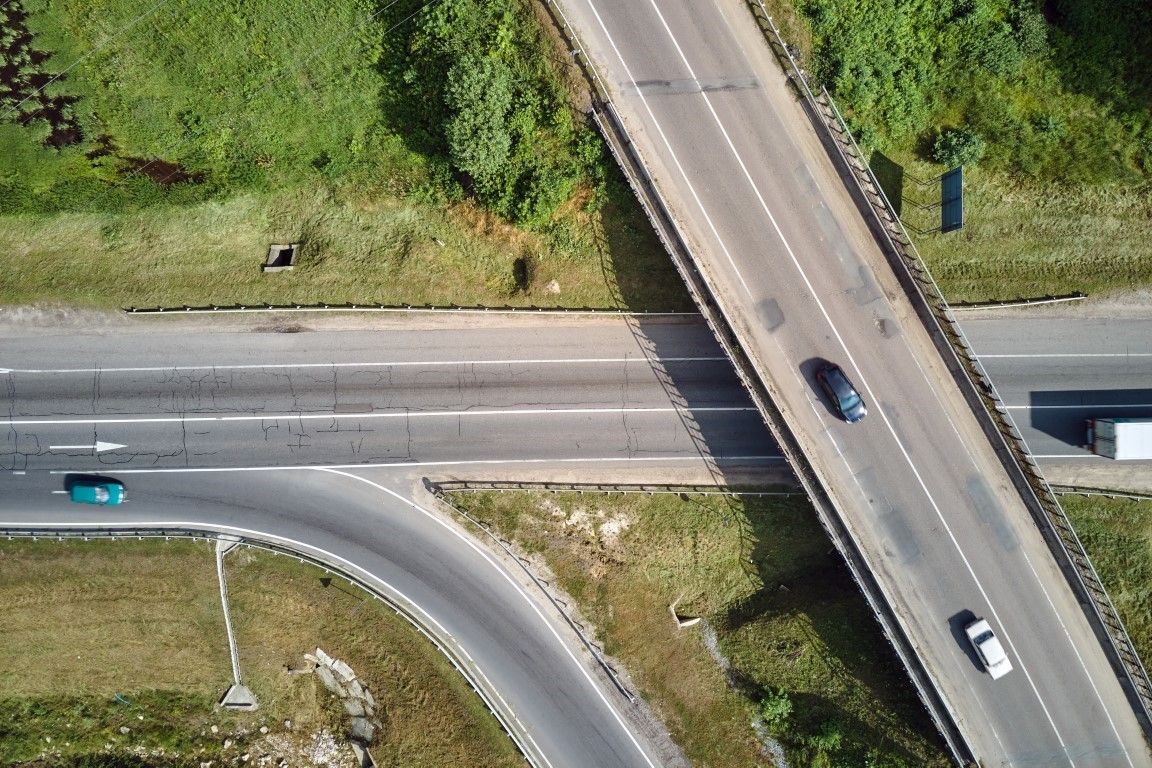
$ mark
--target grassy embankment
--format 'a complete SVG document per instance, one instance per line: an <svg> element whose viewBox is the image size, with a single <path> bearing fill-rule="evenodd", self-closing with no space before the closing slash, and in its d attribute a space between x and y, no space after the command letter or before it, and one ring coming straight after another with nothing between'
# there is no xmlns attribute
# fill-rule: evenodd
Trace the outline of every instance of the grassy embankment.
<svg viewBox="0 0 1152 768"><path fill-rule="evenodd" d="M4 630L0 638L0 764L37 766L136 765L158 768L237 761L243 752L261 753L261 739L287 739L305 751L321 728L340 735L347 726L342 711L313 675L287 675L286 666L302 666L302 655L318 646L349 663L370 686L379 704L384 728L372 750L381 764L420 766L516 766L524 764L509 739L444 657L389 609L336 581L324 587L321 571L285 558L244 550L228 555L226 566L243 675L262 706L255 714L237 714L213 708L232 679L211 545L186 542L8 542L0 546L0 601L5 607ZM262 723L271 729L267 737L258 732Z"/></svg>
<svg viewBox="0 0 1152 768"><path fill-rule="evenodd" d="M684 289L598 138L569 101L578 92L570 58L539 21L530 0L400 2L268 0L238 5L152 3L145 0L104 0L98 3L15 0L5 4L0 44L0 249L5 267L0 303L65 302L107 307L191 304L349 302L584 306L677 309L689 306ZM297 267L289 273L261 276L258 267L273 242L301 242Z"/></svg>
<svg viewBox="0 0 1152 768"><path fill-rule="evenodd" d="M694 764L716 766L769 765L750 723L756 717L783 745L792 766L864 765L898 767L948 766L949 762L927 716L866 605L804 499L798 497L728 500L702 496L540 495L501 493L458 493L452 501L542 558L593 625L607 652L621 660ZM678 613L705 617L729 662L732 688L709 651L703 625L678 630L668 606L679 598Z"/></svg>
<svg viewBox="0 0 1152 768"><path fill-rule="evenodd" d="M1126 627L1142 658L1146 660L1152 659L1152 612L1148 609L1152 601L1152 502L1066 495L1061 497L1061 504L1071 519Z"/></svg>
<svg viewBox="0 0 1152 768"><path fill-rule="evenodd" d="M1139 1L1057 0L1041 5L1028 0L976 0L938 3L884 1L866 4L769 0L790 41L799 47L815 77L832 91L868 152L879 150L905 166L907 174L926 181L957 162L966 164L966 227L957 233L916 236L918 246L949 300L986 300L1082 291L1094 294L1152 285L1152 7ZM906 182L903 219L924 231L938 225L938 213L918 210L908 202L938 203L939 190Z"/></svg>

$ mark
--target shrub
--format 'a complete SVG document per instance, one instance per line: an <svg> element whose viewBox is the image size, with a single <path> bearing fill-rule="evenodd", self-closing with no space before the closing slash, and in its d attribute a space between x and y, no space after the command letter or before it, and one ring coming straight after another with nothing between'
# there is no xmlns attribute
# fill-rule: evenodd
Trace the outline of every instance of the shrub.
<svg viewBox="0 0 1152 768"><path fill-rule="evenodd" d="M793 704L787 693L782 689L770 689L759 704L759 714L761 719L771 728L778 731L784 729L793 710Z"/></svg>
<svg viewBox="0 0 1152 768"><path fill-rule="evenodd" d="M939 164L951 167L962 165L973 165L979 161L985 152L985 142L977 133L961 128L942 131L937 137L934 143L932 153L932 159Z"/></svg>
<svg viewBox="0 0 1152 768"><path fill-rule="evenodd" d="M1001 75L1012 75L1019 71L1023 63L1023 55L1011 28L1006 23L1000 23L977 38L978 42L975 51L978 60L983 67L994 74Z"/></svg>
<svg viewBox="0 0 1152 768"><path fill-rule="evenodd" d="M1048 52L1047 23L1044 18L1034 7L1022 3L1017 6L1014 13L1013 24L1015 36L1020 52L1025 56L1037 58L1045 56Z"/></svg>
<svg viewBox="0 0 1152 768"><path fill-rule="evenodd" d="M512 137L508 129L507 116L512 104L513 91L510 71L502 61L493 57L466 53L450 70L446 101L452 113L445 130L451 160L455 167L471 176L480 188L490 188L499 182L500 173L507 166L512 146Z"/></svg>

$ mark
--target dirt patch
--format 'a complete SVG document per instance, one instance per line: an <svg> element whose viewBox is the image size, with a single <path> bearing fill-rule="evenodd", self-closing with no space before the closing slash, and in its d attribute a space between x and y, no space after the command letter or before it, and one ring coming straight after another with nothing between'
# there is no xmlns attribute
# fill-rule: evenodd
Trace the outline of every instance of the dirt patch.
<svg viewBox="0 0 1152 768"><path fill-rule="evenodd" d="M158 184L165 186L170 186L186 182L201 183L205 180L203 174L188 171L179 165L158 159L146 160L142 158L124 158L127 169L146 176Z"/></svg>

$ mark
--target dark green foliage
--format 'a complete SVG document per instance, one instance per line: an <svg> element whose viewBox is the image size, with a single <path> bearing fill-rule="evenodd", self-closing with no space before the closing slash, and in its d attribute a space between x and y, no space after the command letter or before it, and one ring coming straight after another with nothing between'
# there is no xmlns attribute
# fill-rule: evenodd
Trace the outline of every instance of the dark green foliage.
<svg viewBox="0 0 1152 768"><path fill-rule="evenodd" d="M1011 75L1017 73L1023 64L1023 55L1011 28L1005 23L1001 22L980 30L981 34L972 38L972 48L974 56L984 68L996 75Z"/></svg>
<svg viewBox="0 0 1152 768"><path fill-rule="evenodd" d="M932 138L947 124L965 124L985 141L984 164L1040 180L1069 182L1138 181L1152 166L1152 5L1142 0L1053 0L1041 11L1035 0L867 0L850 4L838 0L809 0L801 5L813 30L813 70L841 102L856 132L877 148L927 148L928 159L957 157L945 146L938 152Z"/></svg>
<svg viewBox="0 0 1152 768"><path fill-rule="evenodd" d="M976 164L984 154L985 144L983 140L978 134L966 129L949 129L940 133L933 145L933 160L939 164L951 167Z"/></svg>
<svg viewBox="0 0 1152 768"><path fill-rule="evenodd" d="M26 127L35 148L20 145L0 159L0 212L111 211L205 199L247 191L292 188L316 181L387 189L438 203L460 198L464 187L498 215L527 224L543 224L583 181L602 182L604 160L594 133L577 120L550 59L551 49L528 0L388 0L344 0L331 4L278 0L199 5L128 0L56 5L44 0L12 0L3 13L28 27L4 24L0 46L0 106ZM53 80L44 62L82 62L63 79ZM75 146L82 151L63 162L52 150Z"/></svg>
<svg viewBox="0 0 1152 768"><path fill-rule="evenodd" d="M1023 0L1013 9L1012 24L1020 53L1025 57L1042 58L1048 53L1048 26L1041 13L1026 0Z"/></svg>
<svg viewBox="0 0 1152 768"><path fill-rule="evenodd" d="M1152 104L1152 4L1144 0L1052 0L1047 7L1055 26L1052 43L1062 80L1072 89L1092 96L1102 103L1113 105L1119 112L1140 112L1144 122L1148 122L1148 111Z"/></svg>
<svg viewBox="0 0 1152 768"><path fill-rule="evenodd" d="M599 143L590 129L577 123L558 78L548 62L548 46L526 0L442 0L418 11L415 33L386 45L386 62L403 86L386 99L386 115L414 149L426 154L446 156L455 171L465 174L478 198L502 216L529 225L542 225L571 194L582 179L598 180L603 153L589 147Z"/></svg>

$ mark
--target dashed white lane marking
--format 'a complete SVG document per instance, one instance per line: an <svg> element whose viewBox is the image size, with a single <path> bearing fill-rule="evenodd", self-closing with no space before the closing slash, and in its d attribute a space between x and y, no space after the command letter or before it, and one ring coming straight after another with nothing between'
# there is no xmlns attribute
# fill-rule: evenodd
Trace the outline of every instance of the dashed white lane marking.
<svg viewBox="0 0 1152 768"><path fill-rule="evenodd" d="M233 422L287 420L327 420L398 419L452 417L589 415L620 414L671 413L749 412L757 410L751 406L673 407L534 409L485 409L446 411L403 411L338 413L334 412L190 416L152 417L80 417L64 419L14 419L0 420L0 426L66 425L79 424L195 423L206 422Z"/></svg>
<svg viewBox="0 0 1152 768"><path fill-rule="evenodd" d="M64 369L0 369L0 374L91 374L168 372L181 371L201 371L314 369L353 368L426 367L523 365L568 365L623 364L650 363L649 358L638 352L637 356L602 358L539 358L460 360L394 361L324 363L215 364L132 367L70 368ZM657 357L660 362L719 362L729 360L724 356Z"/></svg>

